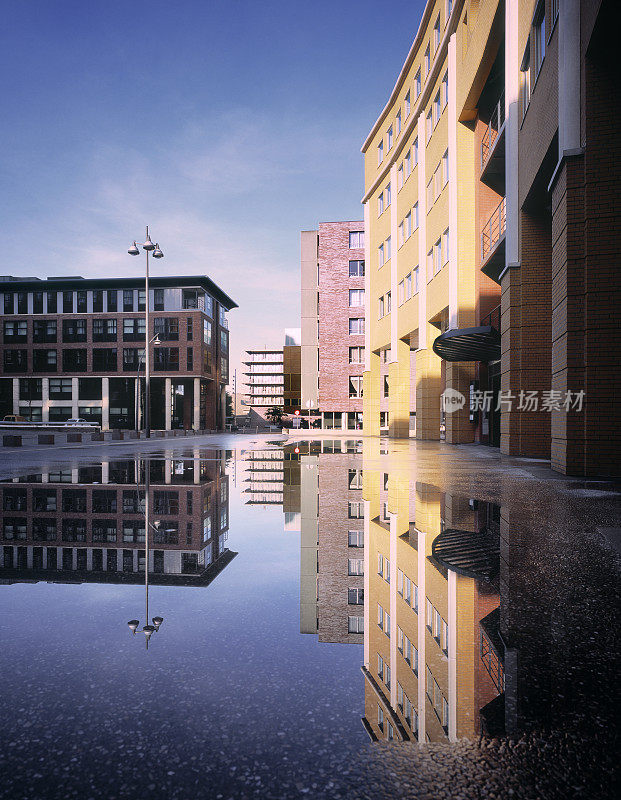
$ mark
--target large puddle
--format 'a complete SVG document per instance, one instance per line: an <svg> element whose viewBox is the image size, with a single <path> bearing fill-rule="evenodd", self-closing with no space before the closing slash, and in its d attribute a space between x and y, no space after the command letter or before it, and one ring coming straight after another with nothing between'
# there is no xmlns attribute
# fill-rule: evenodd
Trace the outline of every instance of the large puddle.
<svg viewBox="0 0 621 800"><path fill-rule="evenodd" d="M240 451L200 450L93 463L73 463L1 482L0 614L3 676L2 798L214 797L598 797L613 796L611 736L615 723L614 633L618 628L618 562L611 544L619 528L619 495L597 486L503 476L476 486L451 464L415 473L408 452L354 441L326 440Z"/></svg>

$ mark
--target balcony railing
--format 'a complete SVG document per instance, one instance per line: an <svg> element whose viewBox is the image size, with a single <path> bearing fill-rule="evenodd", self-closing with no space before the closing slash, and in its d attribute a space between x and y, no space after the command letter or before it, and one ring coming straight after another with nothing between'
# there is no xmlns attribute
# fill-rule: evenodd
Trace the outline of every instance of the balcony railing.
<svg viewBox="0 0 621 800"><path fill-rule="evenodd" d="M481 233L481 255L482 263L484 263L505 235L506 227L506 198L503 198L486 223Z"/></svg>
<svg viewBox="0 0 621 800"><path fill-rule="evenodd" d="M505 121L505 101L503 92L499 101L492 114L491 119L483 136L481 144L481 170L485 167L493 146Z"/></svg>
<svg viewBox="0 0 621 800"><path fill-rule="evenodd" d="M487 316L481 319L481 326L490 326L494 327L498 331L500 331L500 322L501 306L499 305L491 311Z"/></svg>

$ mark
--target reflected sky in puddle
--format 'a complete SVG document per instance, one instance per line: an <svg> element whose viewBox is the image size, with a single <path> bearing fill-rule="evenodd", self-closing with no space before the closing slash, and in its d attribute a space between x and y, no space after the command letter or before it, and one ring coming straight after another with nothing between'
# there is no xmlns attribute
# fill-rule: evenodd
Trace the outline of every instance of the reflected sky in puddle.
<svg viewBox="0 0 621 800"><path fill-rule="evenodd" d="M487 780L501 795L514 785L515 796L558 796L559 776L529 773L532 755L513 752L510 770L496 748L479 761L480 733L501 749L504 737L554 736L580 728L594 749L576 741L576 752L546 744L564 763L565 797L599 785L589 769L595 760L602 766L602 744L613 722L609 708L614 676L603 640L614 627L616 574L608 549L580 536L580 486L556 518L542 516L547 498L525 504L523 487L502 487L485 500L412 477L407 451L363 448L362 442L325 440L233 453L208 449L189 456L76 464L2 482L2 558L0 595L5 699L2 796L21 797L263 797L406 796L425 790L433 797L472 796L472 781ZM612 531L618 523L618 495L602 492L601 521ZM145 518L148 522L148 614L145 618ZM425 761L440 746L447 755L444 771ZM141 631L155 616L164 618L158 631ZM544 534L532 524L545 518L549 524ZM591 600L597 575L600 606ZM573 583L582 559L580 591ZM135 635L127 626L129 620L140 621ZM575 552L565 552L569 535Z"/></svg>

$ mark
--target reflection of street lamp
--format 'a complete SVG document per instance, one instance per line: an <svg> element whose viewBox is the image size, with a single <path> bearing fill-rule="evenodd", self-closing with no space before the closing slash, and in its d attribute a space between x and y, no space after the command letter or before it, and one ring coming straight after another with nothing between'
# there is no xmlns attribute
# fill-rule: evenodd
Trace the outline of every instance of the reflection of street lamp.
<svg viewBox="0 0 621 800"><path fill-rule="evenodd" d="M146 239L142 247L146 252L145 295L145 325L146 329L145 336L147 341L149 336L149 252L152 252L154 258L162 258L163 254L158 243L153 244L150 238L147 225L146 232ZM146 438L150 438L151 429L150 424L150 373L149 342L145 349L145 430ZM127 251L130 255L135 256L139 255L139 249L135 240L132 245Z"/></svg>
<svg viewBox="0 0 621 800"><path fill-rule="evenodd" d="M147 650L149 641L153 633L158 631L163 621L163 617L157 616L152 618L152 624L149 624L149 530L150 528L157 532L165 532L161 527L161 521L157 520L151 525L149 518L150 465L148 459L145 459L144 464L145 484L144 482L145 492L144 502L145 516L145 624L142 629L146 638L145 638ZM135 463L136 488L138 499L140 496L140 463L137 457ZM133 619L128 622L128 626L134 635L139 626L139 620Z"/></svg>
<svg viewBox="0 0 621 800"><path fill-rule="evenodd" d="M157 333L155 336L151 338L139 355L138 363L136 387L135 400L135 428L137 432L140 428L139 422L140 418L140 373L145 355L150 345L159 346L161 342ZM145 408L145 422L147 418Z"/></svg>

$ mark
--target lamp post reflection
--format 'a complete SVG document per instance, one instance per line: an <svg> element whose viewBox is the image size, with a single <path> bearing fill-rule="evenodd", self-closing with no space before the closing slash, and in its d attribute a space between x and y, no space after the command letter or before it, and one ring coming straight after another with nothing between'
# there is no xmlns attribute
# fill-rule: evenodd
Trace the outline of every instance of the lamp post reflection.
<svg viewBox="0 0 621 800"><path fill-rule="evenodd" d="M157 520L152 523L150 521L150 466L149 459L145 458L142 462L136 457L135 464L136 492L140 502L140 477L141 465L144 472L144 506L145 528L145 623L142 630L145 635L146 648L148 649L149 641L154 632L158 631L163 621L163 617L157 616L152 618L152 624L149 624L149 540L150 528L156 533L166 532L161 528L161 521ZM139 626L139 620L133 619L128 622L128 626L134 635Z"/></svg>

